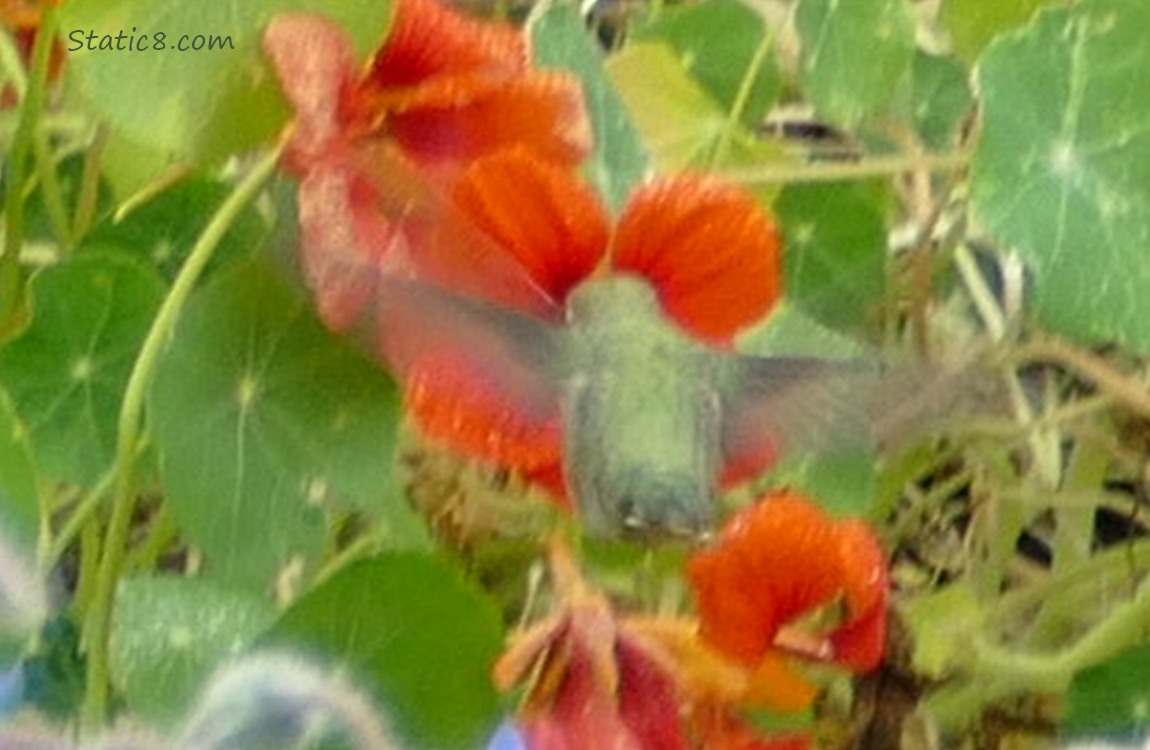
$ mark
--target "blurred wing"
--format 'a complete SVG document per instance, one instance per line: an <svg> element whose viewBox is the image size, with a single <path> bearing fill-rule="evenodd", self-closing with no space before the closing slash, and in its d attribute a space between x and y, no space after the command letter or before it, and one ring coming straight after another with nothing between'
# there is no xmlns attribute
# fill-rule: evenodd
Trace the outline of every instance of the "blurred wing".
<svg viewBox="0 0 1150 750"><path fill-rule="evenodd" d="M532 276L513 255L487 237L454 205L435 181L424 175L387 144L378 143L360 149L357 156L373 189L376 212L393 225L392 242L381 259L381 268L387 272L415 276L460 294L494 302L521 311L556 320L562 316L562 306Z"/></svg>
<svg viewBox="0 0 1150 750"><path fill-rule="evenodd" d="M724 462L724 480L729 482L749 478L767 469L786 452L792 450L864 447L876 439L873 431L874 401L883 381L882 368L871 360L837 360L802 357L766 357L734 356L727 360L733 372L723 396L722 450Z"/></svg>
<svg viewBox="0 0 1150 750"><path fill-rule="evenodd" d="M428 435L460 452L521 470L535 470L560 462L559 384L562 373L562 328L410 278L379 273L371 315L362 322L362 331L374 354L386 363L404 386L407 410Z"/></svg>
<svg viewBox="0 0 1150 750"><path fill-rule="evenodd" d="M960 367L948 368L927 364L890 366L875 359L838 360L801 357L765 357L733 356L729 361L733 374L724 393L722 441L726 480L746 479L769 468L784 452L794 450L845 450L893 445L943 426L947 420L1000 408L1002 401L997 383L972 362Z"/></svg>

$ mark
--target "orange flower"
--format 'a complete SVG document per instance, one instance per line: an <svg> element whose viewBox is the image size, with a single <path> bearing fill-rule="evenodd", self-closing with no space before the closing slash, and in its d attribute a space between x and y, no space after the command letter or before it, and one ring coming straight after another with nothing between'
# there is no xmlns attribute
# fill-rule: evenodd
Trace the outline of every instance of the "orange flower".
<svg viewBox="0 0 1150 750"><path fill-rule="evenodd" d="M371 295L364 279L395 242L397 230L379 185L387 180L374 163L382 148L392 148L417 167L420 179L448 180L474 158L519 145L546 159L574 165L590 151L590 131L577 81L564 74L531 69L525 36L510 26L472 20L433 0L399 0L388 39L363 70L358 69L351 42L337 25L319 16L304 13L281 15L268 26L263 45L297 114L287 142L286 165L301 178L299 202L304 268L319 298L321 316L334 330L345 331L353 324Z"/></svg>
<svg viewBox="0 0 1150 750"><path fill-rule="evenodd" d="M757 693L765 703L786 709L798 709L810 704L816 692L813 686L791 669L786 658L788 654L838 663L858 672L873 669L881 660L885 641L888 586L884 555L872 531L859 520L832 520L820 508L794 492L784 491L770 496L742 511L728 524L716 546L695 554L688 567L688 576L695 592L703 637L721 652L754 671L752 694ZM783 629L800 619L840 602L846 610L841 622L827 631L807 633Z"/></svg>

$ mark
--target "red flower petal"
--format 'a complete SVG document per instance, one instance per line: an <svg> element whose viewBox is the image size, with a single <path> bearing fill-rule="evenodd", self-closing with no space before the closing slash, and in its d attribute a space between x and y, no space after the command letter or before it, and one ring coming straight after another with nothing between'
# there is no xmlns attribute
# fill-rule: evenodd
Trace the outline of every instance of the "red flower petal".
<svg viewBox="0 0 1150 750"><path fill-rule="evenodd" d="M881 548L869 528L857 521L836 522L813 504L795 493L780 493L744 509L726 528L718 545L697 554L689 563L688 576L695 590L703 637L733 658L753 667L768 655L782 626L843 596L849 609L846 623L829 635L832 659L857 669L871 668L880 661L885 628L887 582Z"/></svg>
<svg viewBox="0 0 1150 750"><path fill-rule="evenodd" d="M267 27L263 42L265 52L273 63L285 93L296 112L295 129L289 142L289 165L298 170L303 170L336 140L342 136L342 109L351 93L356 72L355 52L351 41L334 22L314 14L298 13L277 16Z"/></svg>
<svg viewBox="0 0 1150 750"><path fill-rule="evenodd" d="M415 85L433 77L468 72L514 73L526 69L529 57L525 37L511 25L473 19L436 0L398 0L387 43L374 57L369 68L367 83L383 88Z"/></svg>
<svg viewBox="0 0 1150 750"><path fill-rule="evenodd" d="M774 223L752 196L736 186L708 178L689 176L657 181L633 195L620 219L614 244L612 267L639 273L654 281L667 312L689 331L717 343L726 343L737 331L765 315L781 295L780 241Z"/></svg>
<svg viewBox="0 0 1150 750"><path fill-rule="evenodd" d="M840 551L846 576L844 590L848 607L848 621L830 636L834 651L834 659L856 671L863 672L871 670L880 664L885 649L887 620L886 615L889 592L889 583L885 555L872 531L860 522L846 522L840 528Z"/></svg>
<svg viewBox="0 0 1150 750"><path fill-rule="evenodd" d="M688 750L680 716L679 700L672 677L641 648L622 633L616 642L616 656L620 669L619 711L624 723L643 748L650 750Z"/></svg>
<svg viewBox="0 0 1150 750"><path fill-rule="evenodd" d="M515 149L474 163L462 176L454 190L455 201L461 211L519 263L533 280L557 302L562 302L573 287L591 274L602 258L607 244L608 234L605 212L596 195L568 170L541 162L523 149Z"/></svg>
<svg viewBox="0 0 1150 750"><path fill-rule="evenodd" d="M533 72L515 78L489 79L476 75L440 78L416 89L389 95L385 100L392 113L388 120L388 131L417 160L435 164L446 162L464 162L520 144L547 159L575 166L591 150L591 131L586 117L580 88L576 80L564 74Z"/></svg>

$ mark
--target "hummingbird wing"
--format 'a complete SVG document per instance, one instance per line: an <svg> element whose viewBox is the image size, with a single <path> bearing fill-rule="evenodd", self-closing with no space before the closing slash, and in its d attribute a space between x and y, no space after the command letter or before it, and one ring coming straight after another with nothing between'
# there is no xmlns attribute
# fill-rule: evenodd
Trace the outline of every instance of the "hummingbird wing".
<svg viewBox="0 0 1150 750"><path fill-rule="evenodd" d="M876 361L864 359L825 359L810 357L765 357L734 355L727 360L731 377L727 379L721 397L722 411L721 442L725 481L735 481L752 477L766 470L787 451L831 447L844 449L867 446L876 438L873 428L875 397L883 380L883 369Z"/></svg>
<svg viewBox="0 0 1150 750"><path fill-rule="evenodd" d="M361 338L367 341L373 354L388 366L405 388L406 408L426 434L468 455L530 472L557 466L561 459L560 386L564 334L558 326L414 279L385 274L378 279L371 314L362 321Z"/></svg>

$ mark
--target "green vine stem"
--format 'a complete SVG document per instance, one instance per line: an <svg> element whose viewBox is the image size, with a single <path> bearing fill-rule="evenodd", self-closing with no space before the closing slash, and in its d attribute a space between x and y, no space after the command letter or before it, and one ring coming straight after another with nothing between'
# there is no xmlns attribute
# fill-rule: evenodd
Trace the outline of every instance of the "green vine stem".
<svg viewBox="0 0 1150 750"><path fill-rule="evenodd" d="M769 54L774 47L774 30L769 27L764 30L763 38L753 54L741 80L735 98L729 111L722 131L713 149L707 164L707 170L711 171L726 160L733 135L738 128L754 89L754 85L767 60Z"/></svg>
<svg viewBox="0 0 1150 750"><path fill-rule="evenodd" d="M119 415L111 513L96 579L91 607L85 618L83 640L88 659L87 685L82 710L82 721L86 730L97 729L103 722L107 712L109 683L108 644L114 595L124 559L135 503L135 462L142 437L144 401L162 351L167 344L191 293L218 244L243 210L252 202L275 171L280 156L277 149L265 156L224 201L191 250L154 320L132 369Z"/></svg>
<svg viewBox="0 0 1150 750"><path fill-rule="evenodd" d="M855 162L825 162L763 165L734 170L724 170L717 172L718 176L748 185L778 183L823 182L829 181L860 180L893 176L915 171L945 172L962 170L969 166L972 155L971 150L959 150L951 152L910 156L871 157Z"/></svg>
<svg viewBox="0 0 1150 750"><path fill-rule="evenodd" d="M34 45L32 73L22 103L20 118L4 170L6 193L3 206L5 235L3 245L0 249L0 342L18 328L23 314L24 296L24 274L20 264L20 255L24 239L24 213L29 160L33 155L37 131L45 102L52 49L58 26L55 10L51 5L45 5L43 13L43 20Z"/></svg>

